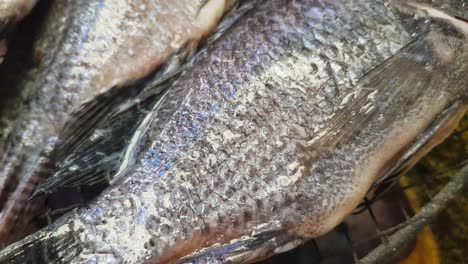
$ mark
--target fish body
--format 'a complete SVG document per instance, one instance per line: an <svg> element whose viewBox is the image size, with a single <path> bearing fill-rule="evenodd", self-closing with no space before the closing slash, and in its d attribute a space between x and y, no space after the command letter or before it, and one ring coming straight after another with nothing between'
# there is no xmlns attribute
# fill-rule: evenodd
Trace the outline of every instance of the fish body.
<svg viewBox="0 0 468 264"><path fill-rule="evenodd" d="M108 112L112 110L112 100L125 84L139 79L158 68L176 55L182 60L194 52L198 43L213 30L225 10L231 7L232 1L217 0L203 1L146 1L104 0L82 1L68 0L53 2L34 47L34 56L38 62L38 66L31 70L19 88L22 94L13 100L8 101L7 109L13 109L2 119L0 150L0 209L0 244L9 243L2 240L14 239L9 233L16 218L29 223L29 217L21 216L28 199L37 183L50 173L55 158L66 153L68 149L73 149L81 136L86 135L93 125Z"/></svg>
<svg viewBox="0 0 468 264"><path fill-rule="evenodd" d="M337 225L361 200L375 181L396 164L399 157L444 113L460 113L466 110L468 63L467 25L449 13L421 2L379 1L341 1L273 0L263 2L229 29L223 36L200 54L193 66L184 72L147 117L147 125L139 139L139 155L136 163L124 170L122 175L93 202L64 216L51 225L0 252L0 261L11 263L43 260L49 263L143 263L198 263L249 262L290 249L308 239L322 235Z"/></svg>
<svg viewBox="0 0 468 264"><path fill-rule="evenodd" d="M56 200L52 196L60 196L59 192L74 190L80 191L109 183L115 178L119 169L127 167L135 161L134 147L138 147L138 137L131 137L136 133L141 135L141 123L154 104L159 102L166 89L170 87L184 69L190 66L195 58L175 71L158 71L135 84L131 84L129 88L121 88L131 90L142 90L136 96L126 99L121 103L114 106L116 110L109 116L99 121L94 130L88 137L83 137L69 155L58 161L54 173L37 187L32 197L49 196L49 200ZM204 41L204 47L222 37L224 32L255 7L258 1L245 1L238 4L235 9L224 16L216 29L214 34ZM167 68L172 69L171 65L177 64L177 55L175 63L171 60ZM123 152L128 144L128 151Z"/></svg>

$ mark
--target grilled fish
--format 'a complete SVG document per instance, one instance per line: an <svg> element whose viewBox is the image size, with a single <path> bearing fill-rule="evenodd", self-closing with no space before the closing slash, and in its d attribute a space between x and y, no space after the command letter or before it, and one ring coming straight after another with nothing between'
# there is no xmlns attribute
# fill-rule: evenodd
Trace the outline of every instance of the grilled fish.
<svg viewBox="0 0 468 264"><path fill-rule="evenodd" d="M7 51L7 42L5 36L9 28L16 23L26 16L32 9L36 5L37 0L2 0L0 3L0 63L2 62L5 55Z"/></svg>
<svg viewBox="0 0 468 264"><path fill-rule="evenodd" d="M62 217L49 226L1 251L0 261L7 263L43 262L52 263L162 263L189 262L193 263L250 262L290 249L308 239L322 235L338 224L358 204L375 181L391 171L398 172L449 133L466 109L468 65L468 24L456 16L457 3L440 8L428 2L398 1L266 0L234 25L218 40L200 54L194 65L182 73L161 101L156 104L135 135L140 149L136 163L124 169L122 175L93 202Z"/></svg>
<svg viewBox="0 0 468 264"><path fill-rule="evenodd" d="M159 101L166 89L170 87L184 69L193 63L195 58L176 71L162 78L159 71L156 76L150 76L126 89L135 90L143 90L138 95L114 107L116 109L113 114L103 120L99 121L92 133L87 137L83 138L68 156L59 161L53 175L39 185L32 196L33 199L46 194L49 200L55 201L57 196L63 201L61 193L65 193L70 197L70 192L78 191L78 203L86 202L80 199L79 194L85 192L89 189L92 197L98 194L96 190L105 187L116 175L122 160L125 160L123 168L134 162L134 152L127 151L127 154L123 151L127 145L137 146L138 140L130 141L132 135L155 103ZM235 11L225 15L213 34L204 43L204 47L208 46L222 36L227 29L255 7L258 1L243 1L236 7ZM59 211L64 212L63 207ZM145 88L136 88L136 86Z"/></svg>
<svg viewBox="0 0 468 264"><path fill-rule="evenodd" d="M32 204L27 201L37 183L50 173L54 159L66 154L68 150L74 149L81 138L87 135L95 123L111 110L115 102L123 98L119 93L133 93L121 89L125 84L139 79L158 68L162 71L178 67L174 63L162 69L162 65L167 61L179 62L194 52L198 42L214 29L222 14L232 5L234 1L215 0L185 1L146 1L104 0L82 1L69 0L54 2L35 46L34 54L40 61L39 66L31 70L20 88L22 94L10 102L8 107L17 111L2 122L0 149L0 190L0 244L6 244L15 239L10 233L13 225L17 218L27 224L31 219L25 216L25 206Z"/></svg>

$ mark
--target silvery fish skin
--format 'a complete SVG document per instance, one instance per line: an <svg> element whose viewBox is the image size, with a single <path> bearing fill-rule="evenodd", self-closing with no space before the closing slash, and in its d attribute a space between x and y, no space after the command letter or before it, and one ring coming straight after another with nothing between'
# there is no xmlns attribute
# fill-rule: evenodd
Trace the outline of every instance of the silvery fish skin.
<svg viewBox="0 0 468 264"><path fill-rule="evenodd" d="M25 17L32 9L36 5L37 0L1 0L0 3L0 63L2 62L5 55L7 51L7 42L5 36L9 28L11 27Z"/></svg>
<svg viewBox="0 0 468 264"><path fill-rule="evenodd" d="M157 71L155 77L153 74L125 89L134 90L142 90L139 94L113 106L115 112L99 121L92 133L82 139L67 157L58 161L54 173L39 185L32 195L33 199L44 195L48 196L49 201L58 200L53 198L64 192L68 194L74 190L82 193L89 189L102 188L114 178L122 160L125 160L125 168L136 160L123 151L127 145L137 146L138 139L134 138L131 142L132 135L155 103L158 103L167 88L170 87L184 69L193 63L189 62L173 71ZM212 35L204 41L204 47L220 38L224 33L228 29L248 12L256 7L257 1L242 1L230 12L224 16ZM171 65L175 64L172 57L166 68L171 69ZM76 202L81 203L86 202L79 199L80 195L78 195ZM92 191L97 195L100 193Z"/></svg>
<svg viewBox="0 0 468 264"><path fill-rule="evenodd" d="M266 1L228 30L224 36L202 53L193 67L184 72L148 117L148 124L140 143L142 151L136 164L126 169L120 178L92 203L65 216L49 226L0 252L0 261L11 263L35 261L82 263L169 263L183 261L195 263L248 262L289 249L308 239L322 235L338 224L361 200L376 179L393 166L403 152L423 135L445 112L457 117L466 110L468 63L467 24L449 13L421 2L272 0Z"/></svg>
<svg viewBox="0 0 468 264"><path fill-rule="evenodd" d="M124 84L141 78L162 65L175 54L181 57L190 55L195 49L200 40L213 30L224 11L232 5L234 1L214 0L200 0L154 1L100 0L84 1L69 0L54 2L35 46L34 55L39 61L38 67L32 69L20 88L22 93L6 107L11 110L2 120L0 148L0 210L0 244L7 243L15 237L9 233L18 218L28 224L29 218L21 215L36 184L49 174L52 161L59 146L62 152L72 149L76 139L84 133L107 111L111 111L112 104L105 100L120 89Z"/></svg>

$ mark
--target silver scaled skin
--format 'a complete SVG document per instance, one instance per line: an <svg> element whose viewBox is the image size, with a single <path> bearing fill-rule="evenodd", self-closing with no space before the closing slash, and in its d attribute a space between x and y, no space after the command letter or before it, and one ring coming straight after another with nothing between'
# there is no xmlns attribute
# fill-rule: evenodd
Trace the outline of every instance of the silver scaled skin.
<svg viewBox="0 0 468 264"><path fill-rule="evenodd" d="M73 137L92 126L94 117L107 110L112 106L99 104L99 100L125 84L139 79L164 64L172 55L186 48L186 54L193 53L200 40L212 31L225 10L231 6L234 1L214 0L191 0L163 1L91 0L93 1L60 0L53 3L34 48L34 55L38 62L38 66L30 71L21 86L21 95L9 102L3 109L8 109L1 118L0 141L0 248L16 239L12 232L18 221L27 223L31 220L25 207L32 203L27 201L38 182L51 173L51 168L58 149L63 153L67 151L63 143L73 145ZM96 101L96 108L88 107Z"/></svg>
<svg viewBox="0 0 468 264"><path fill-rule="evenodd" d="M286 234L299 242L324 234L338 224L362 199L373 182L396 162L400 154L445 110L456 104L459 113L464 111L468 87L468 47L466 23L452 16L450 12L427 4L407 1L344 1L272 0L266 1L232 27L221 39L205 50L194 66L183 74L151 114L150 123L140 143L141 153L136 164L132 166L94 202L65 216L50 226L0 252L0 262L15 263L41 260L52 263L173 263L188 255L245 238L261 238L262 234ZM246 262L291 248L284 248L267 252L257 252L247 258L230 259L223 255L212 255L204 262Z"/></svg>

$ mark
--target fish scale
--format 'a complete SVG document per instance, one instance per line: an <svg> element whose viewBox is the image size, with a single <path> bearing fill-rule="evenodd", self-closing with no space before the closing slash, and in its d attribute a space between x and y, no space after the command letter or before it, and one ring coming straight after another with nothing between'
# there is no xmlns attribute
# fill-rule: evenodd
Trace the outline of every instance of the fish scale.
<svg viewBox="0 0 468 264"><path fill-rule="evenodd" d="M63 217L53 224L0 253L0 260L9 260L13 263L35 258L47 259L51 262L161 263L176 262L181 258L221 244L230 245L206 259L210 262L246 262L280 252L292 245L270 249L266 247L272 237L286 236L293 246L329 231L357 206L371 185L412 141L427 128L435 117L454 102L467 97L466 79L468 56L464 34L437 20L427 21L414 19L411 13L400 12L385 1L292 1L274 0L264 2L226 32L224 36L204 51L192 66L184 72L150 114L151 119L139 144L141 152L136 163L129 168L95 201ZM259 238L248 258L228 259L243 239L255 241ZM448 40L454 44L448 55L454 60L450 64L437 48ZM269 250L265 252L253 250L263 245ZM362 13L375 23L363 22ZM332 15L341 18L337 21L329 19ZM337 26L343 30L333 31Z"/></svg>
<svg viewBox="0 0 468 264"><path fill-rule="evenodd" d="M40 215L39 200L26 202L37 185L51 174L48 169L64 158L79 144L82 139L93 132L95 125L123 101L138 91L123 91L127 84L134 82L159 69L163 72L165 63L172 60L174 55L178 58L171 70L175 69L194 52L199 42L215 29L217 23L223 13L232 7L234 1L188 1L184 0L171 2L155 1L102 0L86 1L66 0L53 2L35 43L33 55L37 61L37 65L29 71L19 86L20 95L7 101L7 113L1 117L0 182L0 206L2 210L0 217L0 247L4 246L15 239L12 231L16 220L28 223L34 216L25 212L31 207Z"/></svg>

